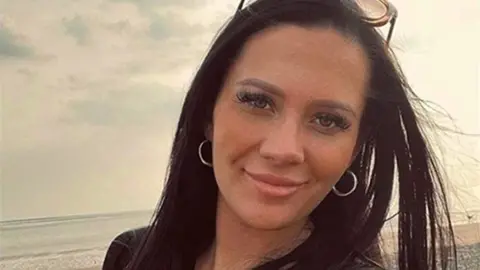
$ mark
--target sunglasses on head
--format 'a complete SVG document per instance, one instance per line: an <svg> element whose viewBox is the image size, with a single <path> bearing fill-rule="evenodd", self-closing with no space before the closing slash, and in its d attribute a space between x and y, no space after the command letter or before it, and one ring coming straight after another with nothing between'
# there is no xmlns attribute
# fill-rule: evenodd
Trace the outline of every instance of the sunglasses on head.
<svg viewBox="0 0 480 270"><path fill-rule="evenodd" d="M396 21L398 14L397 9L389 1L385 0L349 0L351 1L355 1L360 8L363 12L362 16L363 20L374 27L381 27L390 24L390 25L386 39L386 43L389 44L390 40L391 40ZM245 5L245 0L241 0L237 8L237 12L243 9Z"/></svg>

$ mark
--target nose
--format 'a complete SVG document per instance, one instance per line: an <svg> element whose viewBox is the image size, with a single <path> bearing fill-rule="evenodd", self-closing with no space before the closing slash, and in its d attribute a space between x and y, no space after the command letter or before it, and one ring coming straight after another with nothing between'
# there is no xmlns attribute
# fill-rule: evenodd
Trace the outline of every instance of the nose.
<svg viewBox="0 0 480 270"><path fill-rule="evenodd" d="M294 120L286 120L280 121L272 126L269 130L261 144L259 152L262 157L271 161L278 165L287 164L296 164L303 163L304 159L304 152L298 125Z"/></svg>

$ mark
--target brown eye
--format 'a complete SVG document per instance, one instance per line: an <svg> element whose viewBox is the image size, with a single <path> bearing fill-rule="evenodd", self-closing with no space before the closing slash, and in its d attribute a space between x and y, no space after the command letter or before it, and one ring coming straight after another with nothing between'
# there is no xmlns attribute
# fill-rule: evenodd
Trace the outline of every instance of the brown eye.
<svg viewBox="0 0 480 270"><path fill-rule="evenodd" d="M264 109L265 108L269 105L268 104L267 100L263 99L257 99L250 102L252 103L250 103L253 107L260 108Z"/></svg>
<svg viewBox="0 0 480 270"><path fill-rule="evenodd" d="M322 126L322 127L331 128L335 127L336 123L334 118L333 120L332 117L327 115L321 115L317 120L318 124Z"/></svg>
<svg viewBox="0 0 480 270"><path fill-rule="evenodd" d="M334 129L347 130L350 126L350 125L347 120L343 117L338 115L327 113L320 113L315 116L314 122L315 125L317 125L319 129L327 130Z"/></svg>
<svg viewBox="0 0 480 270"><path fill-rule="evenodd" d="M259 93L256 93L244 91L237 94L237 98L240 102L245 104L249 106L250 107L258 109L271 109L272 105L272 100L267 96L263 94Z"/></svg>

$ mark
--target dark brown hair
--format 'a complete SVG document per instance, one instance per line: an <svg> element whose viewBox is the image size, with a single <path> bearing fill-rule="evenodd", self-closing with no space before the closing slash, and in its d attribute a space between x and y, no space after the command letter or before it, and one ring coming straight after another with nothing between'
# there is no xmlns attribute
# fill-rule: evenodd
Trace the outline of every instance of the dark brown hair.
<svg viewBox="0 0 480 270"><path fill-rule="evenodd" d="M415 97L391 52L386 48L383 38L369 25L362 21L357 8L351 1L329 0L258 0L249 7L234 15L217 37L197 73L186 96L174 140L164 192L145 240L135 254L129 268L142 270L149 269L172 270L193 269L197 257L211 245L215 235L216 206L218 190L212 169L202 164L197 155L198 146L204 139L204 128L211 120L215 103L225 77L245 43L252 35L274 25L291 24L306 27L332 27L352 38L362 46L369 57L371 76L366 106L361 124L360 150L350 169L358 176L359 186L354 193L347 197L327 196L311 214L315 229L307 241L290 254L256 267L260 269L275 269L294 260L298 269L324 269L339 265L354 254L363 254L375 246L391 204L394 184L398 185L399 210L398 219L398 243L397 268L402 270L421 269L446 269L452 265L456 266L456 250L444 190L435 158L419 125L418 114L413 108L411 100ZM453 255L454 260L448 261L449 255Z"/></svg>

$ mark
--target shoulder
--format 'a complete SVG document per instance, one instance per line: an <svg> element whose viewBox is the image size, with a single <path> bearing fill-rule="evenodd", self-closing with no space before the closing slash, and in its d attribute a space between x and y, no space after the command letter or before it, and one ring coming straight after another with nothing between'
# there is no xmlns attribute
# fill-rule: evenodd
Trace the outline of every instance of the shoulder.
<svg viewBox="0 0 480 270"><path fill-rule="evenodd" d="M106 253L103 264L102 269L105 270L115 270L124 269L127 265L131 258L135 249L137 248L141 241L147 230L147 227L143 227L139 228L126 231L116 236L109 246Z"/></svg>

